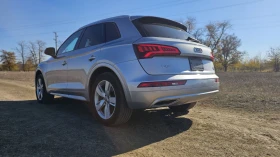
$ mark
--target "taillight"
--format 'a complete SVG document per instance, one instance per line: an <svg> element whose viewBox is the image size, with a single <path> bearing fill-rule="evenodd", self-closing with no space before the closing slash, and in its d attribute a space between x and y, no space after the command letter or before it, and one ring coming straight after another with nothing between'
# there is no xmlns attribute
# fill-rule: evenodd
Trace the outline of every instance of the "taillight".
<svg viewBox="0 0 280 157"><path fill-rule="evenodd" d="M187 81L186 80L182 80L180 81L168 81L152 82L143 82L138 85L138 88L149 87L157 87L168 86L172 86L185 85Z"/></svg>
<svg viewBox="0 0 280 157"><path fill-rule="evenodd" d="M214 55L212 51L211 54L211 60L214 61Z"/></svg>
<svg viewBox="0 0 280 157"><path fill-rule="evenodd" d="M216 77L215 82L219 83L219 78L217 78Z"/></svg>
<svg viewBox="0 0 280 157"><path fill-rule="evenodd" d="M178 48L171 46L162 45L154 44L138 44L133 46L136 52L138 58L140 59L151 58L155 56L173 56L180 55L180 52Z"/></svg>

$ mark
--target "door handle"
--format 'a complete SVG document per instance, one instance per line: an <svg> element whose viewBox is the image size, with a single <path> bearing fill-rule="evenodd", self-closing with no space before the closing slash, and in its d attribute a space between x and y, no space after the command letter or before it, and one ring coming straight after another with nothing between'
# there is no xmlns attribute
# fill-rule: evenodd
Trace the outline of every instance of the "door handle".
<svg viewBox="0 0 280 157"><path fill-rule="evenodd" d="M61 64L64 66L68 63L65 61Z"/></svg>
<svg viewBox="0 0 280 157"><path fill-rule="evenodd" d="M89 61L93 61L96 57L92 56L89 58Z"/></svg>

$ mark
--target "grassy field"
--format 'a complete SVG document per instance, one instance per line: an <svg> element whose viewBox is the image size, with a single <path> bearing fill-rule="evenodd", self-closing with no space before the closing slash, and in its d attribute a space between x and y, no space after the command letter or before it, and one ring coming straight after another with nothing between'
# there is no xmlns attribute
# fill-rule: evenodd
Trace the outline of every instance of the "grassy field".
<svg viewBox="0 0 280 157"><path fill-rule="evenodd" d="M246 156L279 156L280 152L280 73L218 73L221 84L220 93L209 99L201 102L187 114L175 114L164 108L135 112L128 123L119 127L105 127L96 122L88 111L83 102L61 98L57 98L53 104L47 105L38 104L35 100L34 87L34 72L0 72L0 156L110 156L114 155L127 156Z"/></svg>

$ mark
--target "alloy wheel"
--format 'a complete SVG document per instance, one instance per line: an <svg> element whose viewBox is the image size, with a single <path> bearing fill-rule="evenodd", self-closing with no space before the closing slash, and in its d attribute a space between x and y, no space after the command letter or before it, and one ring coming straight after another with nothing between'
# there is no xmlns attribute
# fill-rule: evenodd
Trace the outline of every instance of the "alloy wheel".
<svg viewBox="0 0 280 157"><path fill-rule="evenodd" d="M44 86L41 78L38 78L37 83L36 90L37 94L37 98L40 100L44 99L43 98L43 86Z"/></svg>
<svg viewBox="0 0 280 157"><path fill-rule="evenodd" d="M111 118L115 111L116 105L116 96L114 88L110 82L105 80L102 80L104 81L99 82L95 90L94 104L98 114L102 119L107 120L107 119Z"/></svg>

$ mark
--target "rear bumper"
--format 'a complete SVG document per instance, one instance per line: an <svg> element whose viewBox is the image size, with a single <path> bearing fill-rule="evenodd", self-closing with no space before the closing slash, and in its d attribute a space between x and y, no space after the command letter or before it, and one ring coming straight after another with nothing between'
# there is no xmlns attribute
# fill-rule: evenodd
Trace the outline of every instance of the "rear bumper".
<svg viewBox="0 0 280 157"><path fill-rule="evenodd" d="M120 64L118 66L122 74L123 74L124 82L126 82L126 87L124 88L126 95L127 102L130 108L135 109L148 108L165 106L178 105L194 102L207 98L211 96L219 91L219 82L214 82L218 77L215 73L209 74L193 73L182 75L148 75L142 68L139 64L139 62L132 61ZM179 80L187 80L186 84L177 86L157 87L138 88L138 85L143 82L169 81L175 81Z"/></svg>
<svg viewBox="0 0 280 157"><path fill-rule="evenodd" d="M147 108L151 108L167 106L175 106L190 103L199 101L210 97L219 92L218 88L216 88L212 86L212 88L207 87L205 88L196 88L190 89L192 88L181 89L175 90L159 91L131 92L131 94L133 102L131 102L130 107L134 109Z"/></svg>
<svg viewBox="0 0 280 157"><path fill-rule="evenodd" d="M205 99L214 95L220 91L218 90L214 90L216 91L205 92L203 93L189 94L177 96L172 96L160 98L155 100L150 107L156 107L171 106L175 106L190 103L199 101Z"/></svg>

